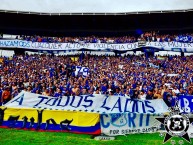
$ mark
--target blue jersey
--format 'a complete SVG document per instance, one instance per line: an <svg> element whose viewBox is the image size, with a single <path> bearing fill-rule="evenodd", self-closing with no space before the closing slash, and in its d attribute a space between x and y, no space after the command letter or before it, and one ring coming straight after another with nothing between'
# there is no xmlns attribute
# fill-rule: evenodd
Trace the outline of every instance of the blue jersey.
<svg viewBox="0 0 193 145"><path fill-rule="evenodd" d="M3 90L1 88L0 90L0 100L2 98L2 94Z"/></svg>
<svg viewBox="0 0 193 145"><path fill-rule="evenodd" d="M54 97L62 97L62 93L60 93L56 92L54 95Z"/></svg>

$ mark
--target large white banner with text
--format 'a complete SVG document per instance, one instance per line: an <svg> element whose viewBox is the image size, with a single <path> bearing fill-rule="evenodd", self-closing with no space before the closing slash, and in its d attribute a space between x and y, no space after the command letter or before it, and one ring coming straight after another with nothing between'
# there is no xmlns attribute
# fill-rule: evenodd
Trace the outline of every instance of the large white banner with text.
<svg viewBox="0 0 193 145"><path fill-rule="evenodd" d="M79 50L85 48L83 49L96 50L104 50L108 49L110 50L127 51L136 49L140 47L140 43L137 42L133 43L114 44L104 43L60 43L54 43L38 42L34 42L22 40L8 40L0 39L0 48L20 48L38 50L50 50L54 51L66 50L64 51L73 50ZM157 48L161 50L166 50L179 52L183 51L184 52L193 52L193 43L189 43L173 42L147 42L142 46L145 47L150 47Z"/></svg>
<svg viewBox="0 0 193 145"><path fill-rule="evenodd" d="M8 107L19 108L29 108L50 109L63 110L72 111L76 111L93 112L102 114L103 113L121 113L126 112L147 113L151 113L149 114L158 113L163 113L168 112L167 106L163 100L162 99L150 100L132 100L128 98L126 98L122 96L115 96L95 95L91 95L69 96L64 96L60 98L45 96L22 91L19 95L14 98L4 105L4 106Z"/></svg>

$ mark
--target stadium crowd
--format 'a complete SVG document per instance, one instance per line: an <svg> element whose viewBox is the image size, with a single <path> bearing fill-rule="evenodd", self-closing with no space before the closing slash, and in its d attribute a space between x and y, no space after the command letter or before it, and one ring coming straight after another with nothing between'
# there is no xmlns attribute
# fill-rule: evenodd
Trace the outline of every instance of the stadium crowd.
<svg viewBox="0 0 193 145"><path fill-rule="evenodd" d="M186 94L193 95L193 64L192 66L193 56L185 56L187 57L176 56L158 57L158 56L146 58L145 56L130 55L122 57L89 55L87 54L79 56L65 56L43 55L15 55L11 58L2 57L0 68L0 101L4 104L23 90L34 93L41 94L48 96L60 97L70 95L102 94L111 95L119 95L123 97L128 97L132 99L158 99L163 98L168 105L171 105L171 101L177 98L179 94L184 95ZM75 74L75 66L83 66L89 68L89 74L85 78L81 73ZM72 59L76 57L79 59Z"/></svg>
<svg viewBox="0 0 193 145"><path fill-rule="evenodd" d="M98 43L113 43L117 44L124 43L131 43L136 42L140 40L144 40L150 42L169 42L173 41L178 42L193 42L193 34L188 34L190 33L184 34L160 34L157 32L146 32L136 36L132 36L114 37L99 37L95 36L83 37L51 37L33 36L24 36L26 35L17 36L16 39L26 40L29 41L36 42L40 42L59 43Z"/></svg>

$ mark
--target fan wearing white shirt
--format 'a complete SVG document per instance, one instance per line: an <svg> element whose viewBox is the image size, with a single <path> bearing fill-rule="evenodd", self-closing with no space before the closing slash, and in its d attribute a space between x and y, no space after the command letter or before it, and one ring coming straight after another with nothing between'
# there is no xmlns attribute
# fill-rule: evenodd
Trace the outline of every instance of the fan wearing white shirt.
<svg viewBox="0 0 193 145"><path fill-rule="evenodd" d="M138 94L138 99L142 100L146 100L146 95L144 90L141 90L139 96Z"/></svg>
<svg viewBox="0 0 193 145"><path fill-rule="evenodd" d="M176 85L172 91L173 92L176 94L179 94L180 92L178 88L177 87Z"/></svg>

